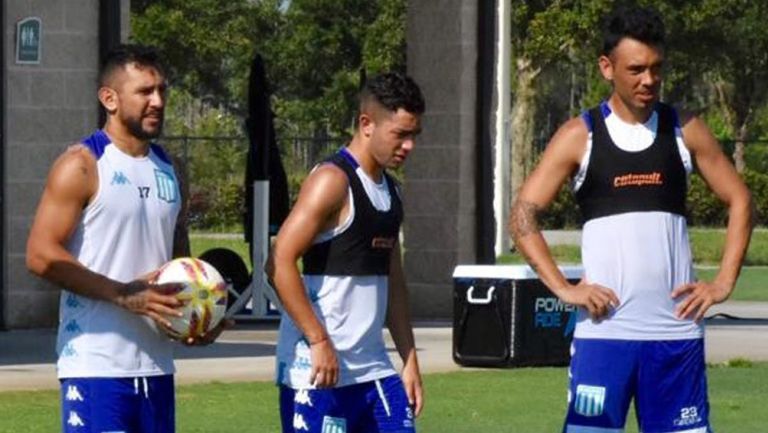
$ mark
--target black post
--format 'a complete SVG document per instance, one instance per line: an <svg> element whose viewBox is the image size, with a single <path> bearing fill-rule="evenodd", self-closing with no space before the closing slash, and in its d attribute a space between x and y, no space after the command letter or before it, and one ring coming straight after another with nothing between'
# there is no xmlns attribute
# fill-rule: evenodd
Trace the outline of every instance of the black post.
<svg viewBox="0 0 768 433"><path fill-rule="evenodd" d="M476 259L478 264L495 264L494 246L495 238L495 229L493 207L493 165L492 160L493 146L491 138L491 113L493 101L494 81L496 14L496 0L480 0L478 7L478 50L477 73L476 148Z"/></svg>
<svg viewBox="0 0 768 433"><path fill-rule="evenodd" d="M5 181L4 162L4 151L6 147L5 112L6 103L5 98L5 82L6 60L5 51L5 30L0 33L0 142L0 250L2 257L0 260L0 330L6 329L5 322L5 308L6 286L5 272L7 260L7 254L5 242L5 216L6 208L4 200ZM5 23L6 10L6 2L2 2L0 6L0 23Z"/></svg>
<svg viewBox="0 0 768 433"><path fill-rule="evenodd" d="M120 44L121 24L121 15L120 0L100 0L99 5L99 64L101 65L107 53L114 47ZM98 124L101 128L106 121L106 113L100 103L98 105Z"/></svg>

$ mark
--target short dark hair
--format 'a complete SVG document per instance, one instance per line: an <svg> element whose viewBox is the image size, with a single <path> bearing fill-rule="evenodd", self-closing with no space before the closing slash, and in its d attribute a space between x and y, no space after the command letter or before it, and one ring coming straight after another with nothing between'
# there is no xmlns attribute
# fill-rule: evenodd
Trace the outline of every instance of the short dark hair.
<svg viewBox="0 0 768 433"><path fill-rule="evenodd" d="M152 67L164 75L165 70L156 48L149 46L134 44L122 44L115 47L108 52L102 61L98 79L98 83L100 87L106 85L108 80L117 69L126 67L124 66L134 63L139 66L144 67Z"/></svg>
<svg viewBox="0 0 768 433"><path fill-rule="evenodd" d="M605 22L603 40L602 54L608 56L623 38L631 38L646 44L661 48L663 49L665 44L665 28L660 14L653 8L631 7L623 6L618 8L609 16Z"/></svg>
<svg viewBox="0 0 768 433"><path fill-rule="evenodd" d="M413 114L422 114L425 110L425 102L421 91L418 85L409 77L400 73L386 72L367 79L360 92L359 97L360 107L361 111L366 104L373 100L388 110L394 112L401 108Z"/></svg>

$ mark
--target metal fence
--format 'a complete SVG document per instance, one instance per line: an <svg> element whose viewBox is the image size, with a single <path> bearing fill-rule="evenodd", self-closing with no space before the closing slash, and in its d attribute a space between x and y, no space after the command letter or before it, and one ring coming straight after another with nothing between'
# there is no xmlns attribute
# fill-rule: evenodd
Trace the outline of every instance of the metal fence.
<svg viewBox="0 0 768 433"><path fill-rule="evenodd" d="M204 230L219 227L232 227L240 224L244 208L244 191L246 162L249 143L245 136L166 136L158 140L171 156L177 160L189 187L189 214L190 224L195 228ZM278 141L278 147L287 176L290 197L295 198L301 183L315 164L337 150L347 142L348 138L324 138L288 137Z"/></svg>

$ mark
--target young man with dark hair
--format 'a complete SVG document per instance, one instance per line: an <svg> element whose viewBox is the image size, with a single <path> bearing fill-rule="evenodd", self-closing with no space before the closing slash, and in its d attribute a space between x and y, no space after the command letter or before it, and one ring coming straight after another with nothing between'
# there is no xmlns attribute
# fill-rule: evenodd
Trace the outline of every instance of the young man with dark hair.
<svg viewBox="0 0 768 433"><path fill-rule="evenodd" d="M402 166L420 131L420 117L424 110L424 101L418 86L407 76L389 73L370 79L361 91L356 131L349 145L316 167L304 182L297 201L278 234L267 268L285 309L281 324L277 355L277 381L280 387L280 408L284 432L360 432L414 432L413 417L422 410L421 380L410 319L398 237L402 216L402 207L398 184L385 170ZM385 348L382 331L385 321L404 364L401 378L394 369ZM303 277L296 263L303 257Z"/></svg>
<svg viewBox="0 0 768 433"><path fill-rule="evenodd" d="M538 166L523 185L512 208L510 227L519 248L547 286L563 301L580 306L572 350L568 411L563 432L569 433L622 433L629 404L634 399L640 430L645 433L705 433L710 431L706 384L702 318L710 306L726 300L734 288L751 235L751 195L704 122L659 101L664 57L664 27L660 16L652 10L633 8L616 12L607 22L603 51L597 62L604 78L612 83L613 90L607 101L564 124L552 138ZM695 279L685 217L687 179L694 166L728 209L729 219L720 271L711 283ZM585 221L583 228L582 257L585 275L579 284L570 284L558 269L537 226L537 216L552 200L569 176Z"/></svg>
<svg viewBox="0 0 768 433"><path fill-rule="evenodd" d="M27 265L32 272L62 287L57 351L62 403L62 431L166 433L175 431L173 349L166 331L170 332L168 317L178 315L181 302L167 293L174 285L157 286L148 282L155 271L173 257L189 255L181 189L171 160L159 146L149 142L160 135L163 122L166 82L156 53L151 48L128 45L119 47L108 55L99 76L98 98L108 115L104 127L66 150L52 166L33 223L27 245ZM206 344L220 333L218 329L197 341L191 340L186 344Z"/></svg>

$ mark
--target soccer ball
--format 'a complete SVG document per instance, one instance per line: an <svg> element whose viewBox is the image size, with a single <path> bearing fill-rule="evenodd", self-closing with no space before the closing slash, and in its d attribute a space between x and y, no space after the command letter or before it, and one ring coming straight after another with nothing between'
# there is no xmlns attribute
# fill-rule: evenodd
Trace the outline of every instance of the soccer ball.
<svg viewBox="0 0 768 433"><path fill-rule="evenodd" d="M225 313L227 305L227 283L216 269L208 263L199 259L189 257L173 259L161 267L155 280L154 284L179 283L183 286L174 295L185 303L180 309L184 315L180 317L168 317L172 330L179 334L182 338L199 337L218 325Z"/></svg>

